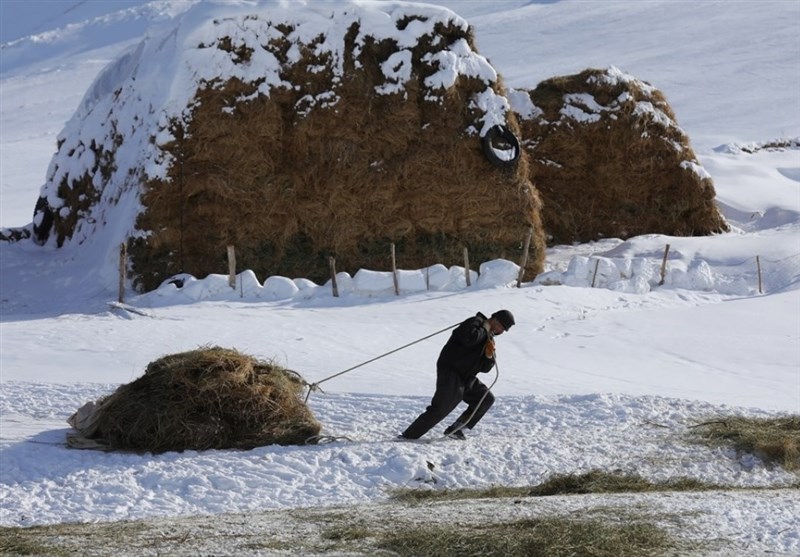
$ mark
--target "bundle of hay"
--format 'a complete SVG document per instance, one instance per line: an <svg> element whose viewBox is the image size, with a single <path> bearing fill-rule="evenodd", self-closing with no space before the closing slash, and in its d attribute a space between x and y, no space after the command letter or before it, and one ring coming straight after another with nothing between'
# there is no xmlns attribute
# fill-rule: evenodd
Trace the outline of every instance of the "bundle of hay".
<svg viewBox="0 0 800 557"><path fill-rule="evenodd" d="M542 217L549 243L587 242L609 237L625 238L646 233L658 233L677 236L706 235L727 231L729 227L714 204L715 191L710 175L700 166L685 134L677 125L672 110L660 91L612 67L606 70L588 69L576 75L548 79L530 91L515 91L511 97L514 109L520 117L524 149L529 153L530 179L537 187L544 203Z"/></svg>
<svg viewBox="0 0 800 557"><path fill-rule="evenodd" d="M79 433L69 439L70 446L157 453L172 451L218 449L244 449L273 444L303 444L308 439L319 434L321 426L300 397L304 383L296 374L273 364L256 360L235 350L213 347L165 356L149 364L144 375L131 383L121 386L112 394L79 410L68 421Z"/></svg>
<svg viewBox="0 0 800 557"><path fill-rule="evenodd" d="M107 69L97 80L84 105L64 131L35 216L35 237L39 243L79 243L102 230L128 230L134 283L143 291L157 287L164 279L182 271L199 277L226 270L226 246L235 245L237 262L263 276L281 275L326 280L329 256L335 256L339 270L388 269L390 243L395 243L398 262L408 269L459 260L466 245L474 262L502 257L518 261L527 229L535 229L527 269L530 277L543 269L544 243L538 195L529 180L526 157L514 157L513 164L499 164L483 152L482 138L498 127L520 135L498 74L476 49L470 25L446 8L400 2L370 3L339 1L301 4L199 3L187 12L178 28L150 38ZM134 223L116 222L122 205L140 208Z"/></svg>

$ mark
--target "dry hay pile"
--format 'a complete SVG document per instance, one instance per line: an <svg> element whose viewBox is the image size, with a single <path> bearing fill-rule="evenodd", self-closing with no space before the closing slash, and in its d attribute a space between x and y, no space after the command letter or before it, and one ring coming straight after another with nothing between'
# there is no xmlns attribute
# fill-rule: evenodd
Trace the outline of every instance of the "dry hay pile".
<svg viewBox="0 0 800 557"><path fill-rule="evenodd" d="M529 180L525 154L513 165L495 165L483 154L481 136L498 124L519 135L519 127L498 74L476 49L471 26L446 8L386 2L283 7L273 3L248 7L216 5L212 9L239 10L235 14L210 18L197 28L145 43L137 61L120 61L110 76L156 64L178 68L182 81L196 79L194 91L178 110L156 112L143 91L153 80L130 78L85 111L106 136L98 138L65 136L36 213L36 242L78 242L112 217L93 206L102 202L115 203L122 195L103 188L139 189L141 207L128 248L135 286L150 291L170 276L184 272L199 277L227 271L226 246L235 245L237 264L263 277L278 275L324 280L329 277L328 256L335 256L338 270L354 272L360 268L388 270L391 243L395 243L398 265L406 269L461 262L465 245L474 263L501 257L518 262L528 228L535 229L527 266L528 278L543 270L544 242L538 194ZM174 37L198 37L176 45L175 59L149 45L171 44ZM135 136L154 118L159 123L146 140ZM123 161L147 160L149 166L122 168ZM143 153L119 155L138 141ZM70 125L83 136L88 126ZM191 10L212 10L205 2ZM154 94L172 90L163 83ZM199 17L183 19L198 25Z"/></svg>
<svg viewBox="0 0 800 557"><path fill-rule="evenodd" d="M336 78L329 53L317 54L319 43L300 44L301 58L292 63L287 54L295 46L290 27L263 22L274 38L262 46L281 61L282 79L301 87L272 90L269 96L256 94L260 84L231 80L225 83L209 83L199 92L191 119L174 127L175 142L166 147L176 160L170 176L174 186L151 182L143 199L146 209L137 226L154 234L133 248L134 265L145 289L156 287L166 276L183 271L199 276L225 269L225 245L235 245L238 260L261 276L281 275L324 280L328 275L328 256L335 256L339 270L389 269L389 244L394 241L400 266L416 269L439 262L457 263L466 244L474 262L504 257L518 261L526 228L535 225L537 236L529 271L538 274L544 257L538 199L523 164L507 172L492 165L482 154L479 135L466 133L470 126L480 128L481 112L471 100L488 87L480 78L462 78L449 90L436 91L422 85L440 66L423 60L439 49L431 46L466 41L473 50L471 30L440 25L395 61L412 75L398 93L376 94L386 81L382 67L402 50L391 40L372 40L356 22L344 40L344 77ZM254 53L224 37L205 48L229 50L232 58L244 64ZM365 42L359 49L356 37Z"/></svg>
<svg viewBox="0 0 800 557"><path fill-rule="evenodd" d="M678 236L705 235L727 231L728 227L714 203L715 192L711 178L698 163L685 134L675 123L675 116L661 92L613 67L606 70L588 69L576 75L547 79L533 90L516 92L514 107L520 116L523 144L529 155L530 179L536 186L543 200L542 220L550 243L588 242L607 237L626 238L640 234L655 233Z"/></svg>
<svg viewBox="0 0 800 557"><path fill-rule="evenodd" d="M213 347L165 356L148 364L144 375L95 403L89 403L70 418L69 422L80 434L70 439L70 446L154 453L173 451L219 449L244 449L273 444L303 444L308 439L319 434L321 427L300 396L305 384L296 374L270 363L260 361L231 349Z"/></svg>

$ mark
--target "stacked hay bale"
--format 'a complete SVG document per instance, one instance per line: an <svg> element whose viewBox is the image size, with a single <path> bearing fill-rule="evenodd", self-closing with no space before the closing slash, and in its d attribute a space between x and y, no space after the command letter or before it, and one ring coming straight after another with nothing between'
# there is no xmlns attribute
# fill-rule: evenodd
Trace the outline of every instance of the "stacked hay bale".
<svg viewBox="0 0 800 557"><path fill-rule="evenodd" d="M588 242L608 237L624 238L651 232L678 236L705 235L727 231L728 226L714 203L715 192L711 178L699 164L686 135L677 125L672 110L660 91L612 67L605 70L588 69L576 75L548 79L530 91L516 91L511 96L513 107L520 117L524 149L529 153L530 178L539 191L544 204L542 219L550 243Z"/></svg>
<svg viewBox="0 0 800 557"><path fill-rule="evenodd" d="M150 363L142 376L95 403L90 403L71 417L69 422L79 433L70 437L70 446L157 453L172 451L220 449L244 449L273 444L301 444L320 433L321 426L300 397L305 384L296 374L268 362L263 362L234 350L212 347L166 356Z"/></svg>
<svg viewBox="0 0 800 557"><path fill-rule="evenodd" d="M273 4L249 6L200 3L189 11L183 27L161 39L152 38L106 73L122 82L112 87L102 75L82 117L95 120L104 137L88 137L84 125L77 137L65 133L36 217L36 238L42 244L54 235L58 245L88 234L110 216L94 207L101 202L117 203L121 191L136 191L140 206L129 250L136 284L143 290L155 288L167 277L183 271L199 277L226 270L226 246L235 245L237 262L263 276L281 275L325 280L328 275L328 256L335 256L339 270L388 269L389 243L395 243L398 263L407 269L460 261L465 245L475 262L502 257L518 261L526 231L533 226L534 234L527 269L529 278L543 270L544 245L539 198L529 179L525 156L512 165L493 165L482 152L481 138L497 124L520 133L498 74L476 50L470 25L445 8L396 2L369 4L338 2L289 7ZM155 96L192 82L191 94L165 99L148 99L147 80L136 74L162 74L153 65L175 68L173 85L160 83ZM121 162L143 160L142 167L125 167ZM146 138L139 129L157 121ZM175 41L174 59L164 48ZM140 153L122 154L138 144Z"/></svg>

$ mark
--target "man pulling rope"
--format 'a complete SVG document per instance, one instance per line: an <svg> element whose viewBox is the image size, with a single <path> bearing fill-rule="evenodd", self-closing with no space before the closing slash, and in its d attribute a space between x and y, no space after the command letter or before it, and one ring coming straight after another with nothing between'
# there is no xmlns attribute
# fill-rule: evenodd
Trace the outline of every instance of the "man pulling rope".
<svg viewBox="0 0 800 557"><path fill-rule="evenodd" d="M469 406L457 420L444 431L445 436L463 440L465 436L462 430L466 428L472 429L485 414L494 402L494 397L487 386L477 379L476 374L489 372L495 365L495 346L494 337L503 333L516 323L510 311L504 309L496 312L488 319L481 313L464 321L456 327L440 353L437 363L436 389L430 404L427 408L399 437L403 439L418 439L450 414L462 400Z"/></svg>

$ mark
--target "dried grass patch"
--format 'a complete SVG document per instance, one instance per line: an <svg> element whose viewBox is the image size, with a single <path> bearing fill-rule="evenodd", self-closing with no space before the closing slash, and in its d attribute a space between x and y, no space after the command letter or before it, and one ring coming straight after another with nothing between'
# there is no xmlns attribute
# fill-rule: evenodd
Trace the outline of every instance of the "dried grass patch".
<svg viewBox="0 0 800 557"><path fill-rule="evenodd" d="M800 415L789 415L775 418L750 418L739 416L721 417L693 426L692 439L713 446L729 446L740 452L756 455L766 463L781 466L787 470L800 470Z"/></svg>
<svg viewBox="0 0 800 557"><path fill-rule="evenodd" d="M578 555L595 556L632 556L643 557L662 554L675 544L665 530L648 522L640 521L630 521L619 523L606 519L545 517L505 523L471 524L467 529L458 525L403 527L385 535L378 546L396 552L399 556L418 557L528 557L532 556L569 557Z"/></svg>
<svg viewBox="0 0 800 557"><path fill-rule="evenodd" d="M391 492L391 498L395 500L414 503L435 500L454 500L488 498L516 498L538 496L569 495L599 493L632 493L678 491L698 491L724 488L722 486L689 478L674 478L664 481L651 481L636 474L595 470L579 474L554 474L543 482L534 486L493 486L481 489L450 489L442 490L400 489Z"/></svg>

